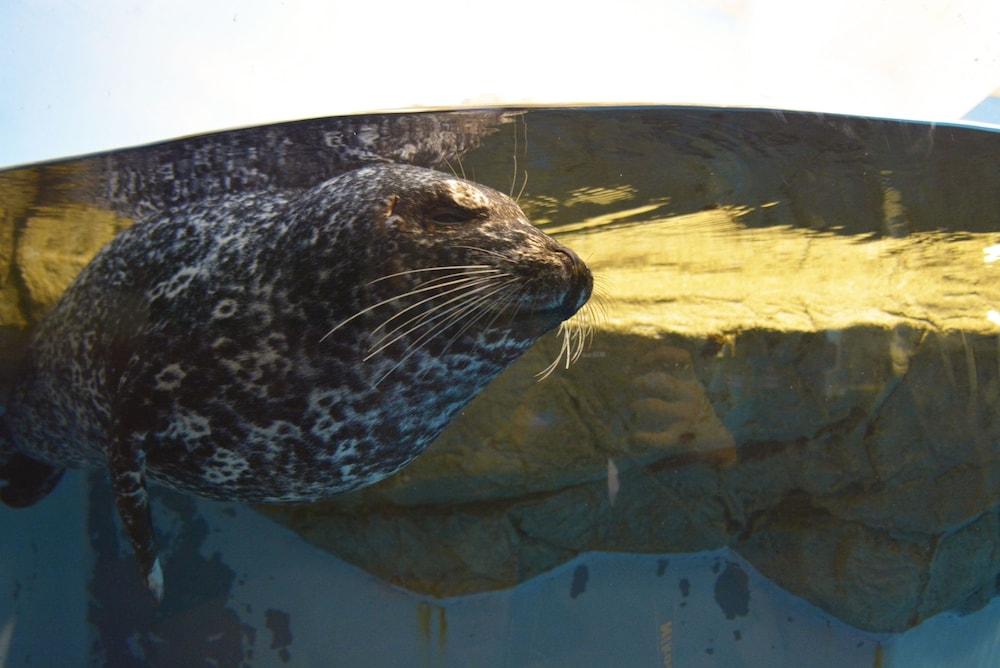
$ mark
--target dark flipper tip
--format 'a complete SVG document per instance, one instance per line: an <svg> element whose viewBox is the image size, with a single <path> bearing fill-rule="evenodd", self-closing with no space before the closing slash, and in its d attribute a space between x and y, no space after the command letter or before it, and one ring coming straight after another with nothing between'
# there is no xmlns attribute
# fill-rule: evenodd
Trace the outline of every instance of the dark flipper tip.
<svg viewBox="0 0 1000 668"><path fill-rule="evenodd" d="M0 455L0 500L9 507L20 508L31 506L49 494L59 482L65 470L38 461L20 453Z"/></svg>

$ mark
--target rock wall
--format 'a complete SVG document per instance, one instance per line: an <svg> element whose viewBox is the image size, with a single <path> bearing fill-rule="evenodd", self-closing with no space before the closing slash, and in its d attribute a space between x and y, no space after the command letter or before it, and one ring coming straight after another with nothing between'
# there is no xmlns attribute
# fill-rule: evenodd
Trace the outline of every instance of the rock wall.
<svg viewBox="0 0 1000 668"><path fill-rule="evenodd" d="M994 411L998 385L997 337L925 334L911 350L906 371L894 370L892 356L899 331L869 327L829 335L755 330L739 333L720 349L712 340L673 336L657 339L602 332L588 358L560 377L533 384L531 372L543 366L554 347L537 348L475 403L424 456L399 475L371 489L319 505L263 509L315 543L401 586L441 596L511 586L585 551L686 552L730 546L776 582L862 629L902 630L942 610L979 605L994 595L1000 562L997 504L1000 499L1000 428ZM977 360L973 385L967 363Z"/></svg>
<svg viewBox="0 0 1000 668"><path fill-rule="evenodd" d="M129 226L132 222L96 205L67 200L51 190L51 181L43 170L24 169L0 174L0 404L7 393L29 338L30 327L42 317L95 254L119 232ZM72 178L73 169L53 169L62 178Z"/></svg>

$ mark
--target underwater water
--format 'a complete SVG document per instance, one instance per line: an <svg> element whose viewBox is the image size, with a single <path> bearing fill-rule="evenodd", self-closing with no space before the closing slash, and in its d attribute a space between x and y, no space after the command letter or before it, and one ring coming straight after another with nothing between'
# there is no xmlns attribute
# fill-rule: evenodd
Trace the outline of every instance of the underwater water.
<svg viewBox="0 0 1000 668"><path fill-rule="evenodd" d="M1000 658L1000 281L1000 135L989 130L811 114L683 108L606 108L421 114L273 126L0 172L0 390L9 393L32 330L95 252L132 223L177 203L264 188L301 189L379 158L434 167L511 194L533 222L581 256L596 277L593 320L547 336L485 389L415 463L377 485L320 503L269 507L201 499L154 485L150 491L167 592L158 606L142 584L104 471L69 471L53 493L28 509L0 508L0 665L439 666L847 666L996 665Z"/></svg>

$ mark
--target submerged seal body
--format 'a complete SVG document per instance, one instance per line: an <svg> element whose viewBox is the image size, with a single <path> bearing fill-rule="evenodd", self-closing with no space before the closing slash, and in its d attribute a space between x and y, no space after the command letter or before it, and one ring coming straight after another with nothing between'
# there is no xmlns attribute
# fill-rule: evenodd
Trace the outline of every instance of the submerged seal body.
<svg viewBox="0 0 1000 668"><path fill-rule="evenodd" d="M10 486L2 492L10 505L25 505L52 489L63 467L108 467L115 490L117 505L151 589L161 596L162 584L148 512L145 479L207 497L258 502L309 501L369 485L399 470L423 451L457 412L539 337L573 315L590 298L591 273L577 256L530 224L513 200L488 188L424 168L383 163L349 171L302 193L255 192L206 200L156 213L119 235L86 268L39 327L6 417L6 428L24 468L34 468L37 490Z"/></svg>

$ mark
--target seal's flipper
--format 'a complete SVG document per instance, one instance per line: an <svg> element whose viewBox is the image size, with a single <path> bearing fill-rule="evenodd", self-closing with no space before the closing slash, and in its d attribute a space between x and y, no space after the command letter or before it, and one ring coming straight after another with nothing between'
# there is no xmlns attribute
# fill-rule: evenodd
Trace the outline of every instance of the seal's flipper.
<svg viewBox="0 0 1000 668"><path fill-rule="evenodd" d="M9 507L20 508L31 506L49 494L56 486L64 473L64 469L54 467L17 452L0 453L0 500Z"/></svg>
<svg viewBox="0 0 1000 668"><path fill-rule="evenodd" d="M109 454L109 467L119 515L131 544L144 581L158 603L162 600L164 587L163 576L157 553L145 481L145 452L140 448L131 447L125 439L121 439L113 445Z"/></svg>
<svg viewBox="0 0 1000 668"><path fill-rule="evenodd" d="M0 417L0 502L10 507L21 508L33 505L51 492L61 479L64 470L37 460L17 451L6 422ZM0 416L4 411L0 406Z"/></svg>

